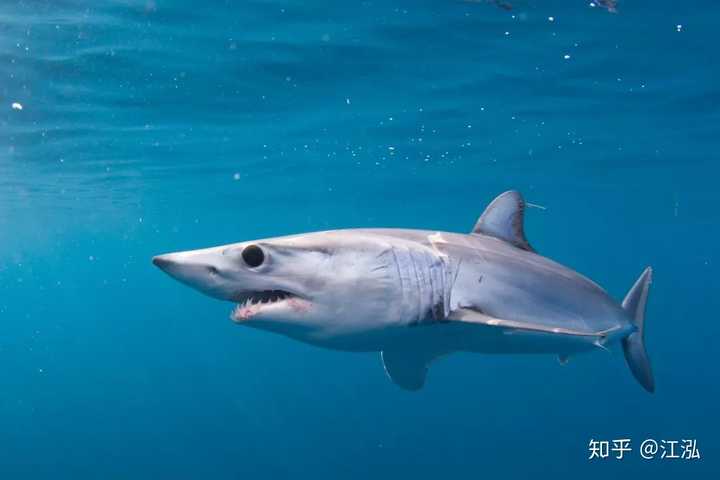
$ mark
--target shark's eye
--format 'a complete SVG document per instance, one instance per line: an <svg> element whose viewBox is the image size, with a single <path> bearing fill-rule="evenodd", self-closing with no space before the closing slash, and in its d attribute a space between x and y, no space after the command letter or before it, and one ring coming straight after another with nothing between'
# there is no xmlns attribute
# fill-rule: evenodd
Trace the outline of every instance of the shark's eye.
<svg viewBox="0 0 720 480"><path fill-rule="evenodd" d="M262 249L256 245L249 245L244 248L241 255L245 263L250 267L257 267L261 265L264 261L265 257L264 253Z"/></svg>

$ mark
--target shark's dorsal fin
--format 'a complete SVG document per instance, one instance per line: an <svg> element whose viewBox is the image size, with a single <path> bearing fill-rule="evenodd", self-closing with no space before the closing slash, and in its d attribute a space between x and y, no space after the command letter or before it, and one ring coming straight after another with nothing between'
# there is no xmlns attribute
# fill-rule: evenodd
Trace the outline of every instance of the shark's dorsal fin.
<svg viewBox="0 0 720 480"><path fill-rule="evenodd" d="M472 234L479 234L491 236L505 241L521 249L534 252L527 240L524 233L524 217L525 203L520 193L512 190L501 194L491 202L480 217L472 230Z"/></svg>

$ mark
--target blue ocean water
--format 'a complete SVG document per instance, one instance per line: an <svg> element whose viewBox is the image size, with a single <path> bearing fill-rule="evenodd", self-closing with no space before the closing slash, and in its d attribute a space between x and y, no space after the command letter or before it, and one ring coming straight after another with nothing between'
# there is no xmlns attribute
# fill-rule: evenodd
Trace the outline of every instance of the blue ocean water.
<svg viewBox="0 0 720 480"><path fill-rule="evenodd" d="M717 289L720 121L720 59L717 52L718 5L713 1L621 1L616 15L579 0L514 0L512 11L484 3L449 0L328 1L254 0L244 2L25 0L0 3L0 475L5 479L464 478L716 478L720 470ZM578 356L563 367L552 357L455 354L432 365L426 387L416 394L400 390L386 378L378 355L326 351L229 322L231 305L205 297L171 280L150 264L151 255L277 235L334 228L386 226L468 231L489 200L512 187L543 208L528 211L526 233L538 251L593 278L619 300L647 264L656 270L646 319L647 341L658 389L650 396L634 382L619 350ZM697 439L701 460L642 459L637 448L644 439ZM589 460L588 441L631 438L633 450L624 460Z"/></svg>

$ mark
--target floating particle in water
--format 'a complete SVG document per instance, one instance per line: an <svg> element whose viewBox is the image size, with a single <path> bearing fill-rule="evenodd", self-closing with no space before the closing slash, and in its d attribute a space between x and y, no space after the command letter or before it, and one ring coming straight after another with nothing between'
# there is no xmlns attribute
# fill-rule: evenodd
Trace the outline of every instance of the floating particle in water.
<svg viewBox="0 0 720 480"><path fill-rule="evenodd" d="M529 207L536 208L542 210L547 210L547 208L546 207L541 205L528 202L525 202L525 205Z"/></svg>
<svg viewBox="0 0 720 480"><path fill-rule="evenodd" d="M92 262L93 261L95 260L95 257L92 255L91 254L88 258L88 260Z"/></svg>
<svg viewBox="0 0 720 480"><path fill-rule="evenodd" d="M237 172L233 174L233 178L235 181L240 180L241 176L239 172L238 174Z"/></svg>
<svg viewBox="0 0 720 480"><path fill-rule="evenodd" d="M509 31L505 31L505 36L509 36L510 34L510 32Z"/></svg>
<svg viewBox="0 0 720 480"><path fill-rule="evenodd" d="M11 106L13 110L23 110L23 106L21 103L17 102L13 102Z"/></svg>
<svg viewBox="0 0 720 480"><path fill-rule="evenodd" d="M568 54L565 54L563 58L566 60L568 60L572 57Z"/></svg>
<svg viewBox="0 0 720 480"><path fill-rule="evenodd" d="M351 104L351 99L349 98L344 99L346 100L346 104L349 105Z"/></svg>
<svg viewBox="0 0 720 480"><path fill-rule="evenodd" d="M678 32L682 32L683 28L683 25L681 24L677 24L676 27L676 31Z"/></svg>
<svg viewBox="0 0 720 480"><path fill-rule="evenodd" d="M617 0L594 0L589 3L589 6L594 8L599 6L604 8L612 13L617 13Z"/></svg>
<svg viewBox="0 0 720 480"><path fill-rule="evenodd" d="M549 22L554 22L555 20L556 19L552 16L549 16L548 19Z"/></svg>

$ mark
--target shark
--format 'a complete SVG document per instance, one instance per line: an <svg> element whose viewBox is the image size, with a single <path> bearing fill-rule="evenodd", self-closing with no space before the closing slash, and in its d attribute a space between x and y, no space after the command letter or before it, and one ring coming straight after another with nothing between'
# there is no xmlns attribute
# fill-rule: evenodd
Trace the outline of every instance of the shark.
<svg viewBox="0 0 720 480"><path fill-rule="evenodd" d="M387 376L401 388L413 391L423 388L431 364L439 358L458 352L493 354L552 354L564 365L572 355L601 350L620 343L631 373L644 389L653 393L655 384L644 340L644 318L653 269L647 266L620 303L614 300L602 287L577 272L537 253L525 237L524 220L527 204L518 191L507 191L491 201L469 233L389 228L342 229L269 238L155 256L151 261L171 277L209 296L235 304L230 317L237 324L274 333L320 347L351 352L379 352Z"/></svg>

